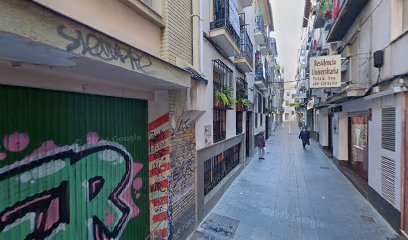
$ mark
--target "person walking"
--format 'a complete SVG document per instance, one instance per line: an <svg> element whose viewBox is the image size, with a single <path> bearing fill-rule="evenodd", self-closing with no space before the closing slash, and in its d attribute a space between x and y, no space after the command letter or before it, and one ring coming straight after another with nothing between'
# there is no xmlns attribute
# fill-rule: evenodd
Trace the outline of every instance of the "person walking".
<svg viewBox="0 0 408 240"><path fill-rule="evenodd" d="M259 156L259 160L264 159L265 149L265 141L264 132L261 132L257 135L256 140L256 146L260 149Z"/></svg>
<svg viewBox="0 0 408 240"><path fill-rule="evenodd" d="M306 149L306 144L310 145L310 133L307 129L306 127L302 127L304 128L301 130L298 138L302 140L303 149Z"/></svg>
<svg viewBox="0 0 408 240"><path fill-rule="evenodd" d="M298 125L299 130L301 130L303 125L301 120L299 120Z"/></svg>

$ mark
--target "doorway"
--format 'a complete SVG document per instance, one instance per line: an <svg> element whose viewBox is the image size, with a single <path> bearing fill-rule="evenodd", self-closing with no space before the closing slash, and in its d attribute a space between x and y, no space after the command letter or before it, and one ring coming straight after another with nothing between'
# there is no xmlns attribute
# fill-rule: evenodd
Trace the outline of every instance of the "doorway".
<svg viewBox="0 0 408 240"><path fill-rule="evenodd" d="M333 132L332 127L332 122L333 116L334 115L330 114L328 116L328 151L329 149L330 153L333 153L333 145L332 136Z"/></svg>
<svg viewBox="0 0 408 240"><path fill-rule="evenodd" d="M348 163L351 168L366 180L368 180L368 116L353 116L349 118L349 158Z"/></svg>
<svg viewBox="0 0 408 240"><path fill-rule="evenodd" d="M250 127L251 126L250 124L252 121L252 112L246 112L246 131L245 135L246 139L245 144L245 156L248 157L250 156L250 138L252 130Z"/></svg>

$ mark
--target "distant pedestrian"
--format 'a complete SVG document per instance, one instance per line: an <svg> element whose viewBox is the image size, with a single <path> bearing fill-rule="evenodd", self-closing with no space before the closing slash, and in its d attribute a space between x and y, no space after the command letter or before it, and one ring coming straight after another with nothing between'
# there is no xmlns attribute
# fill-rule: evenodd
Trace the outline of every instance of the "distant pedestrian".
<svg viewBox="0 0 408 240"><path fill-rule="evenodd" d="M303 126L303 125L302 121L299 121L298 124L298 128L301 130Z"/></svg>
<svg viewBox="0 0 408 240"><path fill-rule="evenodd" d="M260 151L259 156L260 161L262 159L264 159L265 149L265 141L264 132L261 132L257 135L256 140L256 146L259 147Z"/></svg>
<svg viewBox="0 0 408 240"><path fill-rule="evenodd" d="M303 129L301 130L298 138L302 140L303 149L307 148L306 147L306 143L308 145L310 145L310 133L307 129L307 127L303 127Z"/></svg>

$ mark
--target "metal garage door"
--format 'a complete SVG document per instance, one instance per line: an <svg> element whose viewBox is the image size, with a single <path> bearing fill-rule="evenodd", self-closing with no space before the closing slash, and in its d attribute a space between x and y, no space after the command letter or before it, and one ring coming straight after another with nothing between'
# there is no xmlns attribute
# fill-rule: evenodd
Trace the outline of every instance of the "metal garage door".
<svg viewBox="0 0 408 240"><path fill-rule="evenodd" d="M139 100L108 97L0 85L0 239L118 239L143 239L149 232L147 143L147 105L145 101Z"/></svg>

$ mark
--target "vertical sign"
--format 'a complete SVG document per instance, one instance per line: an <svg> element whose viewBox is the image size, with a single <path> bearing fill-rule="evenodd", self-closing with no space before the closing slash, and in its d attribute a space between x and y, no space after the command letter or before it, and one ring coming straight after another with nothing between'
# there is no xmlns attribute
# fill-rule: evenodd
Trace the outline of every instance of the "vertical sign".
<svg viewBox="0 0 408 240"><path fill-rule="evenodd" d="M150 212L151 222L150 226L151 234L151 239L168 239L169 233L169 200L168 189L171 179L171 174L169 154L169 141L170 137L169 122L169 114L166 114L148 124L149 138L149 168L150 200Z"/></svg>
<svg viewBox="0 0 408 240"><path fill-rule="evenodd" d="M333 88L341 86L341 59L340 55L332 55L328 56L310 57L310 88Z"/></svg>

